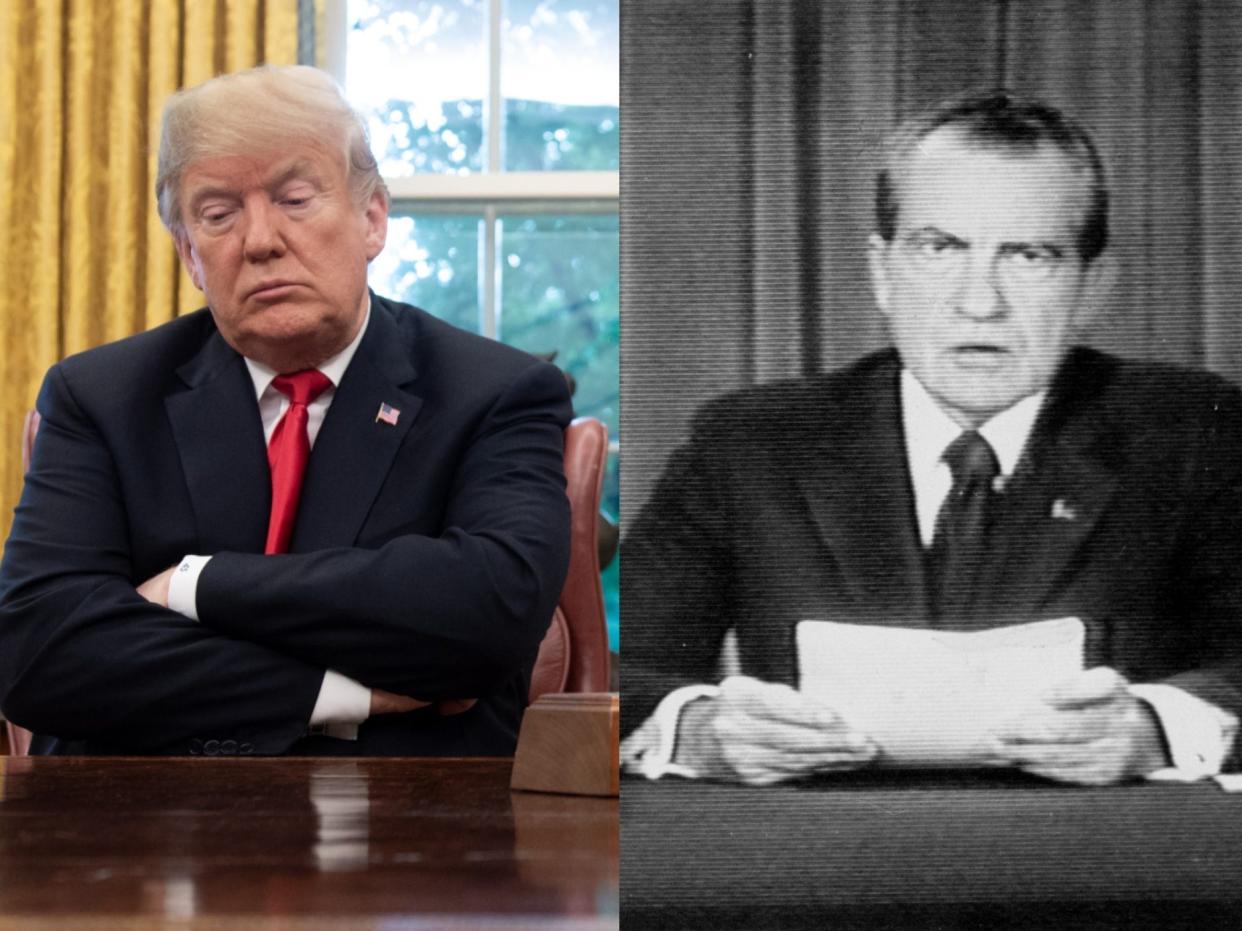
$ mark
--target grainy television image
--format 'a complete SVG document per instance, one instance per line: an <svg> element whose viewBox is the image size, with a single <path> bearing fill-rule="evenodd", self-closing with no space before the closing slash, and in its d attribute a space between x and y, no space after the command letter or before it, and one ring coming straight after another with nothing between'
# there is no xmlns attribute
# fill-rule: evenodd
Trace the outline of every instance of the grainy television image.
<svg viewBox="0 0 1242 931"><path fill-rule="evenodd" d="M1242 182L1236 126L1242 29L1235 3L805 2L633 3L622 18L622 374L623 428L622 916L631 927L1160 927L1237 921L1238 728L1242 691L1242 336L1236 311Z"/></svg>

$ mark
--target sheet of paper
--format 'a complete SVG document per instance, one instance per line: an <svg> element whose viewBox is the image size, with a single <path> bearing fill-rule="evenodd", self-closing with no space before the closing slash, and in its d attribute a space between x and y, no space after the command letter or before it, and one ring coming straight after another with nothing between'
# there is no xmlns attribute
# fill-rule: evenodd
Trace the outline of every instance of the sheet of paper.
<svg viewBox="0 0 1242 931"><path fill-rule="evenodd" d="M1228 792L1242 792L1242 774L1219 774L1213 778L1221 788Z"/></svg>
<svg viewBox="0 0 1242 931"><path fill-rule="evenodd" d="M1082 670L1085 629L1079 618L1064 618L974 632L957 632L812 621L798 623L797 632L801 691L831 706L881 745L880 764L899 766L955 766L979 761L993 724L1018 712L1040 692Z"/></svg>

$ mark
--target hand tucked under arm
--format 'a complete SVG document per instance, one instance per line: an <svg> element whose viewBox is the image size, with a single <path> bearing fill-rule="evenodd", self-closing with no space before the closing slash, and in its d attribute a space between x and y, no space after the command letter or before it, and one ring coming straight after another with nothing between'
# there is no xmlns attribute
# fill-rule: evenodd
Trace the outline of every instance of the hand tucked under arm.
<svg viewBox="0 0 1242 931"><path fill-rule="evenodd" d="M169 592L171 579L178 566L172 566L147 580L137 587L138 594L148 601L161 607L169 607Z"/></svg>
<svg viewBox="0 0 1242 931"><path fill-rule="evenodd" d="M788 686L768 683L748 677L736 676L723 680L718 696L693 700L682 711L677 732L675 763L693 768L700 776L757 785L771 784L820 772L858 768L870 762L878 751L874 743L822 703L806 698Z"/></svg>
<svg viewBox="0 0 1242 931"><path fill-rule="evenodd" d="M379 689L372 689L370 715L375 715L406 712L429 706L430 702L396 694ZM453 700L442 700L435 703L437 711L442 715L455 715L465 712L476 704L477 699L455 699Z"/></svg>
<svg viewBox="0 0 1242 931"><path fill-rule="evenodd" d="M1105 785L1143 776L1170 765L1159 721L1148 704L1131 694L1127 679L1112 668L1098 667L1079 674L1047 692L1027 710L1007 720L995 731L993 749L995 765L1011 765L1030 773L1059 781L1090 785Z"/></svg>

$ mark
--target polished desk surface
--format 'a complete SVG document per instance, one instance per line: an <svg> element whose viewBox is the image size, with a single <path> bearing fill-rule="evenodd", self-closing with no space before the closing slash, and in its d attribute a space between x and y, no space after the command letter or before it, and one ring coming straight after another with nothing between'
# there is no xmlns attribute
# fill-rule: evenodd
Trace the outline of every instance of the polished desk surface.
<svg viewBox="0 0 1242 931"><path fill-rule="evenodd" d="M0 758L0 929L215 929L616 928L618 921L617 800L510 792L510 760L345 759L251 759Z"/></svg>
<svg viewBox="0 0 1242 931"><path fill-rule="evenodd" d="M626 779L622 785L622 913L625 927L853 927L1242 928L1242 794L1228 794L1211 781L1192 785L1142 784L1097 788L1069 787L1014 773L989 774L892 772L843 774L803 783L759 788L669 780Z"/></svg>

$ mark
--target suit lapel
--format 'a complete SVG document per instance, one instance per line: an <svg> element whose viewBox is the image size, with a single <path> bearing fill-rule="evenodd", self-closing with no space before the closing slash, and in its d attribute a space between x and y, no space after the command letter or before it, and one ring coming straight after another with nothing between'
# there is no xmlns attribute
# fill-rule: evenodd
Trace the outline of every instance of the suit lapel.
<svg viewBox="0 0 1242 931"><path fill-rule="evenodd" d="M307 467L299 513L289 551L302 552L354 543L400 447L422 407L422 399L408 391L417 374L411 361L410 336L402 333L387 306L373 295L368 329L337 390L315 444ZM394 425L377 418L382 403L399 412Z"/></svg>
<svg viewBox="0 0 1242 931"><path fill-rule="evenodd" d="M252 384L241 356L231 349L215 330L198 355L177 371L186 388L165 397L165 407L183 468L196 521L201 551L208 554L223 550L261 553L263 549L270 508L270 481L262 428Z"/></svg>
<svg viewBox="0 0 1242 931"><path fill-rule="evenodd" d="M827 411L816 449L807 467L798 477L816 528L839 566L848 590L865 615L859 621L926 627L929 621L924 562L906 459L898 398L898 367L892 359L864 375L867 383L836 398L825 399L825 405L840 404L839 409Z"/></svg>
<svg viewBox="0 0 1242 931"><path fill-rule="evenodd" d="M1107 374L1085 371L1071 359L1065 366L1032 433L1029 444L997 511L992 539L1000 543L983 590L998 593L1012 608L1037 610L1050 594L1063 587L1065 574L1073 569L1075 556L1092 533L1114 496L1122 461L1126 454L1125 438L1099 412L1092 409L1090 399L1098 396L1101 388L1093 382Z"/></svg>

